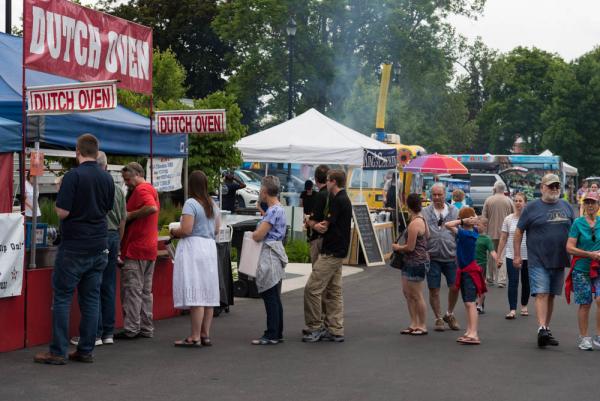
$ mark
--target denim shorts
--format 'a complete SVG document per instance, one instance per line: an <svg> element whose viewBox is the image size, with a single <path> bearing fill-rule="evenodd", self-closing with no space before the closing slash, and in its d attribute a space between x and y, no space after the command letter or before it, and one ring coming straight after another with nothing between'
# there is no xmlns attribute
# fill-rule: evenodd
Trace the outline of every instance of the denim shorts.
<svg viewBox="0 0 600 401"><path fill-rule="evenodd" d="M574 270L572 273L572 280L575 304L586 305L593 303L593 298L592 293L594 292L597 298L600 294L600 276L590 280L589 274Z"/></svg>
<svg viewBox="0 0 600 401"><path fill-rule="evenodd" d="M430 263L430 268L427 274L427 278L428 288L432 289L436 289L440 288L441 284L441 277L442 273L445 276L447 285L449 288L453 286L455 282L456 276L457 266L454 261L448 262L443 262L431 260Z"/></svg>
<svg viewBox="0 0 600 401"><path fill-rule="evenodd" d="M477 298L477 289L475 284L469 273L464 272L461 274L460 289L463 302L476 302Z"/></svg>
<svg viewBox="0 0 600 401"><path fill-rule="evenodd" d="M528 269L529 271L530 291L532 296L539 294L561 295L563 287L565 273L564 268L552 269L547 269L543 267L535 266L531 266Z"/></svg>
<svg viewBox="0 0 600 401"><path fill-rule="evenodd" d="M419 282L424 281L428 271L430 268L430 262L425 262L420 264L409 266L404 266L402 270L402 276L405 277L408 281Z"/></svg>

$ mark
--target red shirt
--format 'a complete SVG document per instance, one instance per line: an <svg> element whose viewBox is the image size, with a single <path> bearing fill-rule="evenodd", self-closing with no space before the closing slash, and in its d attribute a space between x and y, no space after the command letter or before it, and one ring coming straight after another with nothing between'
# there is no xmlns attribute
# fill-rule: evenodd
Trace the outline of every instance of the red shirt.
<svg viewBox="0 0 600 401"><path fill-rule="evenodd" d="M158 211L148 216L136 219L127 224L121 248L121 254L123 258L138 260L155 260L157 256L158 228L158 218L159 214ZM149 183L145 182L136 186L131 196L127 202L127 212L133 212L145 206L154 206L159 210L160 206L156 189Z"/></svg>

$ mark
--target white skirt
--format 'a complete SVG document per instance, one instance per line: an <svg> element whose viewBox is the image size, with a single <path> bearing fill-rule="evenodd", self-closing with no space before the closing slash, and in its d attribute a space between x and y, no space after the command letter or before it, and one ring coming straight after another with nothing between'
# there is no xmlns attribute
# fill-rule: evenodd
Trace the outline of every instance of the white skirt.
<svg viewBox="0 0 600 401"><path fill-rule="evenodd" d="M179 240L176 251L173 276L173 295L174 307L178 309L186 309L196 306L220 306L217 248L214 240L200 237L187 237Z"/></svg>

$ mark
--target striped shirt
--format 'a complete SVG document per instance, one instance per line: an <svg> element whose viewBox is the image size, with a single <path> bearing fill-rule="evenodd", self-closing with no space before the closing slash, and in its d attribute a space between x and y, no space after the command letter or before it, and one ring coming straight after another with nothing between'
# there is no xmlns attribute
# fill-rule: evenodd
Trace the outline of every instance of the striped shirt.
<svg viewBox="0 0 600 401"><path fill-rule="evenodd" d="M514 259L514 235L517 227L518 219L514 214L510 214L504 219L501 230L504 233L508 233L508 238L507 243L505 249L505 257L510 259ZM523 233L523 236L521 244L521 258L526 261L527 259L526 233Z"/></svg>

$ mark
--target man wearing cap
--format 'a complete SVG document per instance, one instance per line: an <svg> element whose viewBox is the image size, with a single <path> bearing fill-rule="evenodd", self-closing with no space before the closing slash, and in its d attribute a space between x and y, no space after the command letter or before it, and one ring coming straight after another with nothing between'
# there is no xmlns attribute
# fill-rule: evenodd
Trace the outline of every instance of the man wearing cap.
<svg viewBox="0 0 600 401"><path fill-rule="evenodd" d="M553 336L549 327L553 311L554 297L562 293L564 278L564 268L568 266L570 262L566 248L570 227L574 219L574 212L570 205L560 198L561 183L557 175L547 174L542 179L541 186L542 198L529 203L524 210L517 225L514 238L514 258L513 263L516 268L520 268L522 263L520 251L523 234L527 234L528 265L531 293L535 298L535 308L539 326L538 330L537 341L539 347L550 345L556 346L560 343Z"/></svg>

